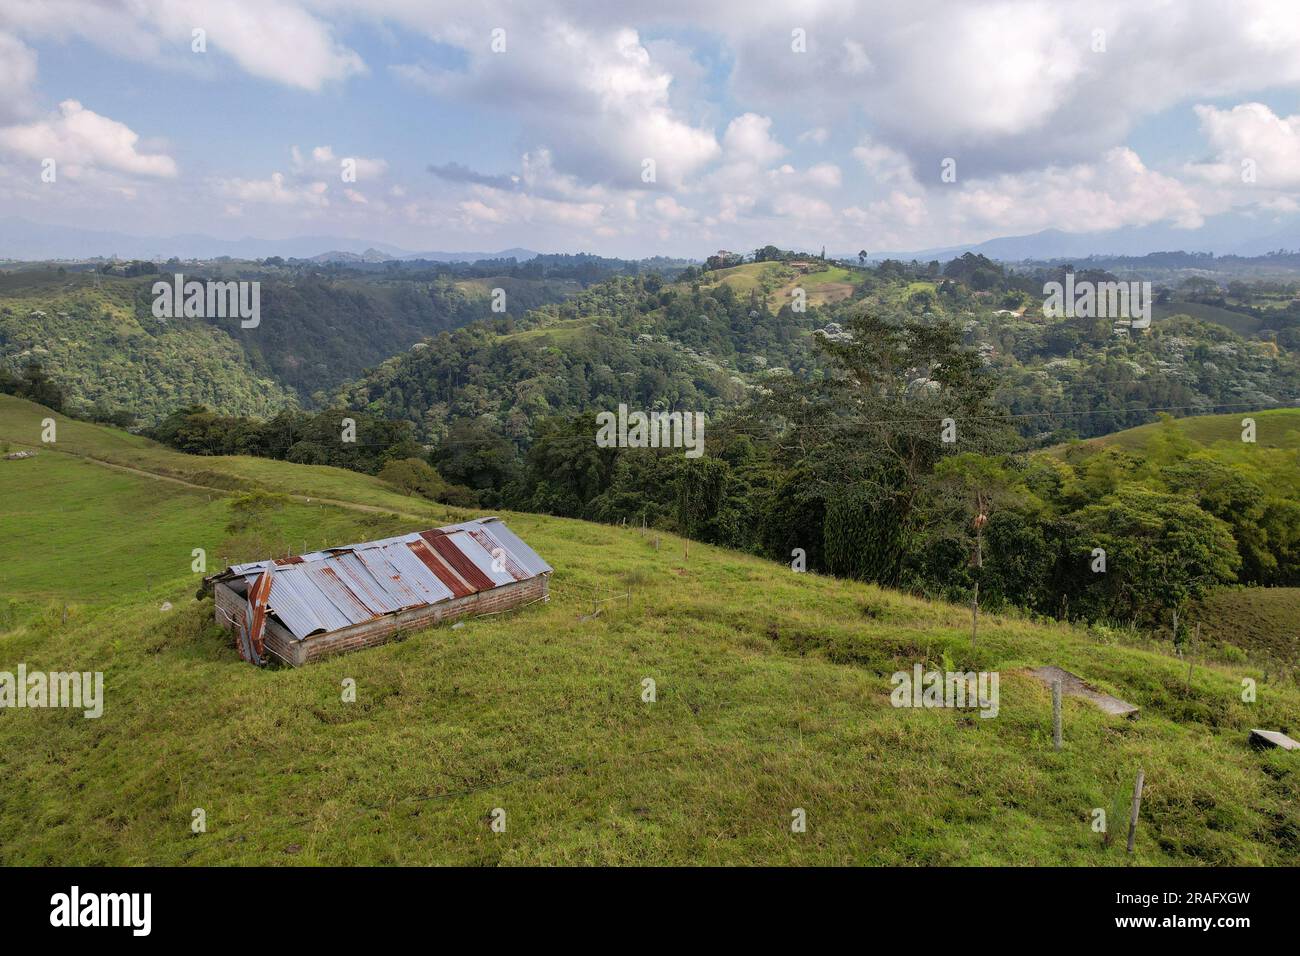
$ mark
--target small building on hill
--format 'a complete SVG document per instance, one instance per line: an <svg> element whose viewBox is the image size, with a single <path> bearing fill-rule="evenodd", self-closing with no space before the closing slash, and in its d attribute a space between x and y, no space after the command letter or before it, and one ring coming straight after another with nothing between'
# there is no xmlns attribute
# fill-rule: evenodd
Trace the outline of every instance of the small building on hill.
<svg viewBox="0 0 1300 956"><path fill-rule="evenodd" d="M445 527L291 557L234 565L208 579L213 589L217 622L230 631L242 658L260 665L270 656L295 667L327 655L383 643L399 631L427 627L458 617L493 613L548 600L551 567L496 517L487 517Z"/></svg>

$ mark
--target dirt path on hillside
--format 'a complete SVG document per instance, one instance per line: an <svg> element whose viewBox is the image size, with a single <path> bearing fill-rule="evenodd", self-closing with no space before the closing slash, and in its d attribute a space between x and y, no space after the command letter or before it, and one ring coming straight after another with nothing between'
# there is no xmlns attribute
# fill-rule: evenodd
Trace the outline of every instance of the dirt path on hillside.
<svg viewBox="0 0 1300 956"><path fill-rule="evenodd" d="M238 492L196 483L172 476L109 461L86 454L59 448L51 448L47 445L34 445L9 439L13 443L29 447L41 452L57 452L108 468L140 476L183 486L192 489L227 496ZM320 503L366 513L394 514L403 519L414 521L426 521L423 517L386 508L337 499L282 492L276 492L300 503Z"/></svg>

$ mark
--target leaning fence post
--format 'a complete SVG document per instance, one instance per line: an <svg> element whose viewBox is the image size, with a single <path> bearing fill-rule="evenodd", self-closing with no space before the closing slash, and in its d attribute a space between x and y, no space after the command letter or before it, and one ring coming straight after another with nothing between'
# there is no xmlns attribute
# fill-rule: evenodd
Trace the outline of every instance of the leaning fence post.
<svg viewBox="0 0 1300 956"><path fill-rule="evenodd" d="M1134 850L1136 831L1139 816L1144 780L1144 771L1140 768L1137 773L1133 794L1127 844L1127 852L1131 854Z"/></svg>
<svg viewBox="0 0 1300 956"><path fill-rule="evenodd" d="M1062 749L1062 681L1058 679L1053 682L1052 687L1053 719L1053 736L1054 748L1058 751Z"/></svg>

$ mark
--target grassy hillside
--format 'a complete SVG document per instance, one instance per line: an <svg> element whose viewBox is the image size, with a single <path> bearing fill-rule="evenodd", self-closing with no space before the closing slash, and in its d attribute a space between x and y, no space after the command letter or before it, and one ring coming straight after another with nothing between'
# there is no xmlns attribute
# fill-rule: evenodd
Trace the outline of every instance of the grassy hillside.
<svg viewBox="0 0 1300 956"><path fill-rule="evenodd" d="M1163 305L1156 305L1153 310L1153 317L1157 322L1179 315L1186 315L1207 322L1218 324L1243 336L1248 336L1258 331L1264 325L1259 319L1251 315L1203 303L1178 301Z"/></svg>
<svg viewBox="0 0 1300 956"><path fill-rule="evenodd" d="M1222 441L1242 445L1242 418L1251 417L1256 421L1256 446L1300 451L1300 408L1285 408L1260 411L1243 411L1238 413L1183 417L1175 420L1174 424L1180 434L1197 443L1207 445ZM1145 449L1150 441L1160 433L1161 424L1157 422L1086 440L1080 444L1089 448L1114 446L1133 451Z"/></svg>
<svg viewBox="0 0 1300 956"><path fill-rule="evenodd" d="M1193 609L1193 619L1204 624L1203 636L1207 641L1247 649L1265 649L1274 660L1300 662L1300 632L1296 629L1300 618L1300 588L1277 587L1273 588L1227 588L1214 591Z"/></svg>
<svg viewBox="0 0 1300 956"><path fill-rule="evenodd" d="M720 285L728 286L736 292L746 294L756 290L766 295L769 307L775 311L791 303L793 290L797 287L803 288L806 294L806 305L815 306L839 301L852 295L854 282L860 277L848 269L828 264L818 271L805 272L780 262L757 262L714 271L705 274L706 278Z"/></svg>
<svg viewBox="0 0 1300 956"><path fill-rule="evenodd" d="M0 668L103 670L107 705L98 721L57 710L0 711L0 863L328 863L463 864L598 863L1126 864L1121 844L1106 848L1089 826L1093 808L1106 808L1116 831L1138 766L1147 772L1137 864L1291 864L1300 848L1295 755L1252 752L1244 738L1253 725L1300 732L1300 694L1293 685L1261 680L1257 703L1240 701L1242 669L1203 665L1184 687L1185 666L1167 655L1070 628L990 616L971 648L968 612L695 544L656 534L531 515L505 517L556 568L550 604L410 635L402 641L302 668L259 670L242 663L212 621L211 601L195 601L191 548L236 559L418 528L462 513L396 496L365 475L251 459L188 459L116 431L60 420L59 444L23 461L1 461ZM888 675L914 665L1001 672L1000 715L988 720L970 711L892 708ZM1138 722L1117 721L1068 699L1064 752L1051 749L1049 692L1019 671L1054 662L1143 707ZM0 397L0 442L31 443L45 410ZM304 497L258 500L99 464L87 456L210 486L260 487ZM487 817L497 806L507 811L506 833L492 833ZM792 809L807 810L807 833L790 832ZM356 703L340 701L343 679L357 681ZM193 809L206 811L207 833L191 833ZM656 681L657 702L642 702L642 679Z"/></svg>

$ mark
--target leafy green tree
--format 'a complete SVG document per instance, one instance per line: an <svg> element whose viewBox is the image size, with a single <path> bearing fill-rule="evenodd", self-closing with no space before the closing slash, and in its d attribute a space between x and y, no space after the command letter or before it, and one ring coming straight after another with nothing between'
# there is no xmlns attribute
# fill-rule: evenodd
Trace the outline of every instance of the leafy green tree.
<svg viewBox="0 0 1300 956"><path fill-rule="evenodd" d="M1202 597L1210 588L1233 581L1241 563L1229 525L1182 496L1151 490L1130 484L1077 513L1078 533L1074 549L1081 566L1087 566L1093 548L1105 549L1106 572L1092 575L1095 581L1071 603L1094 614L1158 625L1168 610L1182 608L1189 599Z"/></svg>

